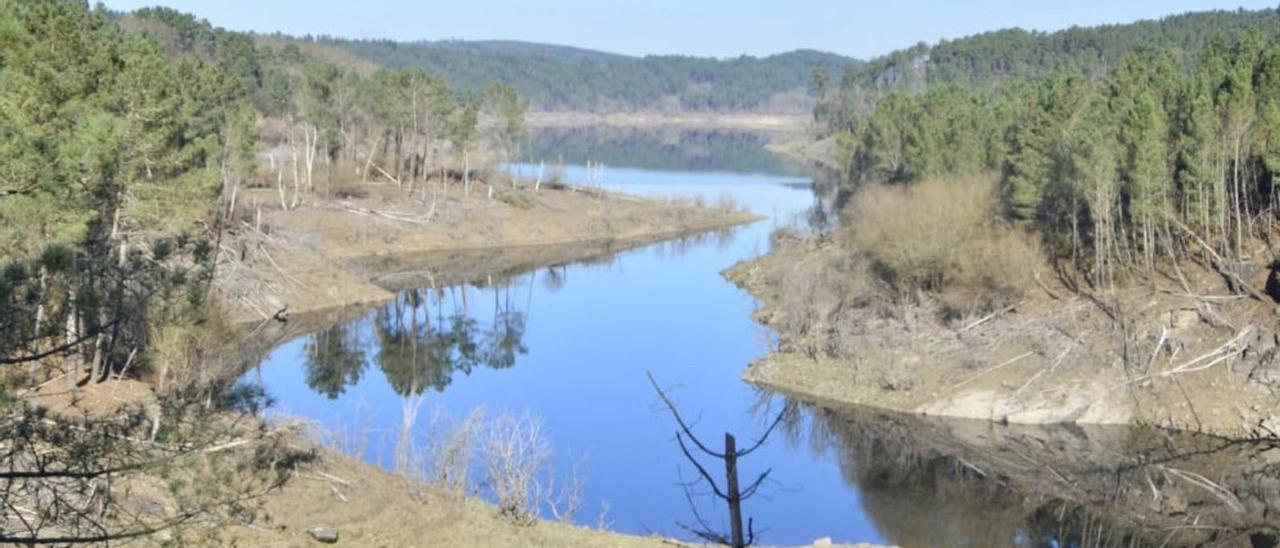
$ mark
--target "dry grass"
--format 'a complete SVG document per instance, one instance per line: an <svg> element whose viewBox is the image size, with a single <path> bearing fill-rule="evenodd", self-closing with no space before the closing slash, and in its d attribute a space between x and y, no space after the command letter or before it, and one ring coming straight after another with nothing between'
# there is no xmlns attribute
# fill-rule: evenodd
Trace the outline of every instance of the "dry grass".
<svg viewBox="0 0 1280 548"><path fill-rule="evenodd" d="M906 297L922 292L969 294L981 301L1005 301L1020 296L1030 281L1029 270L1041 262L1041 254L1030 235L997 222L995 212L995 179L987 174L958 179L925 181L911 186L877 186L866 189L856 196L849 212L850 222L842 237L844 243L868 259L873 273Z"/></svg>

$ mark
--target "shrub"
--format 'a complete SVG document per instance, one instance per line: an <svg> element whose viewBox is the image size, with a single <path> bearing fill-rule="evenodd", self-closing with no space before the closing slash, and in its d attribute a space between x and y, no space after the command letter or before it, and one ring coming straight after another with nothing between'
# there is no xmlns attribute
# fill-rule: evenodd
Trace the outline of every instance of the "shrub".
<svg viewBox="0 0 1280 548"><path fill-rule="evenodd" d="M503 190L495 189L494 198L498 201L516 209L530 209L534 205L530 197L524 192L513 190Z"/></svg>
<svg viewBox="0 0 1280 548"><path fill-rule="evenodd" d="M853 199L843 240L868 259L873 273L906 295L919 290L938 292L960 289L976 293L987 301L1020 295L1028 279L1028 272L1041 259L1037 247L1029 236L998 221L995 214L995 177L983 175L947 180L931 180L908 186L875 186L864 189Z"/></svg>
<svg viewBox="0 0 1280 548"><path fill-rule="evenodd" d="M368 197L370 193L369 189L365 186L359 183L335 183L333 189L333 197L340 199L362 199Z"/></svg>

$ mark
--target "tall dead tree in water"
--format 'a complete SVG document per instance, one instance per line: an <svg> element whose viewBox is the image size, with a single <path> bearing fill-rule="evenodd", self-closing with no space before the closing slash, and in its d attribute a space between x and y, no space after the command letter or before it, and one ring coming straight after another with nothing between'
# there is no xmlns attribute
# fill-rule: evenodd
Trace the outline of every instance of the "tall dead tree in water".
<svg viewBox="0 0 1280 548"><path fill-rule="evenodd" d="M729 511L730 531L729 536L714 530L698 513L687 490L691 484L684 486L697 522L696 526L681 526L705 541L741 548L752 545L756 535L753 525L753 520L749 518L744 532L741 508L741 502L755 495L772 470L768 468L745 488L740 488L737 465L738 460L760 448L785 415L785 409L777 415L764 432L749 448L737 449L735 437L731 433L725 432L723 452L714 451L694 435L667 394L660 388L652 374L647 372L650 383L676 421L680 428L676 433L676 440L685 457L697 470L701 480L707 482L716 497L726 502ZM686 438L703 454L723 461L725 470L725 485L724 489L694 455L686 443Z"/></svg>

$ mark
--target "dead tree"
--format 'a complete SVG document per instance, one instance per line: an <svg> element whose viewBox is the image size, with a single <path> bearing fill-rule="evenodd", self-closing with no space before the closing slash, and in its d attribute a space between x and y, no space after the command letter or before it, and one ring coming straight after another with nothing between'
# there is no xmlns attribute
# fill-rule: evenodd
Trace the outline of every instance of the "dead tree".
<svg viewBox="0 0 1280 548"><path fill-rule="evenodd" d="M736 445L736 439L731 433L725 432L723 452L714 451L694 435L672 401L660 387L651 373L646 372L650 383L676 421L680 429L676 432L676 440L683 454L698 472L700 478L691 483L682 484L697 522L696 526L681 526L704 541L740 548L752 545L756 539L753 520L748 518L744 534L741 503L754 495L772 471L768 468L744 489L739 486L737 462L763 445L785 414L785 409L777 415L764 432L749 448L739 450ZM730 533L726 535L715 530L699 514L688 489L699 481L705 481L710 487L714 496L726 502L729 512ZM723 461L725 470L725 488L721 489L716 480L694 455L686 443L686 438L703 454Z"/></svg>

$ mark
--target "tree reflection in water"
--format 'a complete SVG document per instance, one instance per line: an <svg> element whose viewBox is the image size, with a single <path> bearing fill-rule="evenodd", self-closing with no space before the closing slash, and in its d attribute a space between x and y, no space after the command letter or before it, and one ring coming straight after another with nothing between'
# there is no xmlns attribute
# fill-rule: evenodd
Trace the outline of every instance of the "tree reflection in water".
<svg viewBox="0 0 1280 548"><path fill-rule="evenodd" d="M487 287L457 286L441 290L411 290L403 292L363 320L331 327L312 335L305 344L305 367L308 387L334 400L360 379L371 358L378 366L395 392L403 397L420 395L428 389L444 391L457 375L468 375L478 366L500 369L512 367L519 356L529 351L523 342L531 299L527 299L522 310L513 297L513 283L504 283ZM493 300L492 318L482 326L473 309L479 296L490 292ZM367 349L370 345L374 349L370 357Z"/></svg>
<svg viewBox="0 0 1280 548"><path fill-rule="evenodd" d="M331 399L335 399L344 392L346 388L359 382L366 366L365 344L360 335L360 327L358 323L332 326L311 336L304 345L305 365L305 382L311 389Z"/></svg>
<svg viewBox="0 0 1280 548"><path fill-rule="evenodd" d="M814 443L837 451L845 479L859 489L863 507L889 541L904 546L1275 546L1280 534L1280 519L1275 515L1280 499L1280 440L1269 436L1241 440L1123 427L1035 426L1002 425L986 421L946 421L861 410L813 409Z"/></svg>

